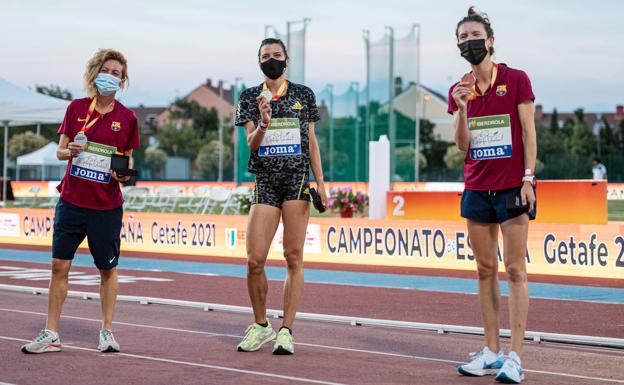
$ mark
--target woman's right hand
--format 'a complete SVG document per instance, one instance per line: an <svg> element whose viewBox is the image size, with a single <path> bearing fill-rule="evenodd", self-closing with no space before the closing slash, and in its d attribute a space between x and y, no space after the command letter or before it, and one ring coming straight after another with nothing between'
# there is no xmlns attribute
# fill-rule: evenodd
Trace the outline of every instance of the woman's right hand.
<svg viewBox="0 0 624 385"><path fill-rule="evenodd" d="M74 142L70 142L67 148L69 149L71 157L77 157L80 153L84 151L84 150L83 146L79 144Z"/></svg>
<svg viewBox="0 0 624 385"><path fill-rule="evenodd" d="M451 94L456 104L461 111L465 111L467 106L467 101L472 95L472 90L469 83L461 82L456 85Z"/></svg>
<svg viewBox="0 0 624 385"><path fill-rule="evenodd" d="M272 114L271 107L270 103L264 97L260 96L259 95L256 99L261 116L261 118L263 125L268 126L270 122Z"/></svg>

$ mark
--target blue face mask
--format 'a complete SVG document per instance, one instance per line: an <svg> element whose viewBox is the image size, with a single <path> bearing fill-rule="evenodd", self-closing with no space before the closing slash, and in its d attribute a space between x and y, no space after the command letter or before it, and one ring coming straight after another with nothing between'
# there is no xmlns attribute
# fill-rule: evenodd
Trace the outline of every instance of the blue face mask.
<svg viewBox="0 0 624 385"><path fill-rule="evenodd" d="M117 77L110 74L104 73L99 73L96 78L94 82L97 88L99 93L103 96L107 96L116 92L120 89L120 84L121 80Z"/></svg>

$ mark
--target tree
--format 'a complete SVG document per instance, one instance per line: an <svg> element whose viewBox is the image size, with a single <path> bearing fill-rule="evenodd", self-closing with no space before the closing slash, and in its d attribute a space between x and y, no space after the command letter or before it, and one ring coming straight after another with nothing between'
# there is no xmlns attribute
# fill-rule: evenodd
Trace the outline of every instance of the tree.
<svg viewBox="0 0 624 385"><path fill-rule="evenodd" d="M429 120L425 119L420 120L419 134L420 150L427 160L427 167L432 168L440 168L444 167L444 157L446 150L452 143L441 140L438 135L434 134L435 128L435 124ZM406 117L397 111L396 115L397 135L397 139L402 140L414 140L415 136L415 121ZM387 114L385 119L387 120Z"/></svg>
<svg viewBox="0 0 624 385"><path fill-rule="evenodd" d="M340 180L351 179L348 173L348 167L353 164L350 164L350 161L353 162L353 159L349 157L346 152L337 150L335 148L334 155L334 180Z"/></svg>
<svg viewBox="0 0 624 385"><path fill-rule="evenodd" d="M559 122L558 113L556 108L554 108L551 117L550 127L550 131L553 135L554 134L559 130Z"/></svg>
<svg viewBox="0 0 624 385"><path fill-rule="evenodd" d="M584 114L583 109L578 109L574 112L574 116L572 120L567 122L568 130L570 134L566 139L566 146L569 153L573 155L583 155L587 156L593 154L595 147L595 138L587 126L584 120Z"/></svg>
<svg viewBox="0 0 624 385"><path fill-rule="evenodd" d="M414 158L415 150L413 146L403 146L397 148L395 153L396 157L396 174L400 175L403 180L414 180L414 172L415 160ZM419 162L419 171L421 171L427 167L427 159L421 151Z"/></svg>
<svg viewBox="0 0 624 385"><path fill-rule="evenodd" d="M168 160L168 156L166 152L161 149L153 147L148 147L145 151L144 159L144 163L146 167L150 170L152 177L162 177L162 171Z"/></svg>
<svg viewBox="0 0 624 385"><path fill-rule="evenodd" d="M12 136L9 142L8 151L9 157L13 159L17 158L19 156L30 153L43 147L50 142L42 136L38 135L31 131L27 131L20 134L16 134Z"/></svg>
<svg viewBox="0 0 624 385"><path fill-rule="evenodd" d="M549 155L561 153L565 151L564 146L566 139L563 135L562 131L560 130L553 131L547 127L539 124L536 128L537 145L538 153L538 157L545 159Z"/></svg>
<svg viewBox="0 0 624 385"><path fill-rule="evenodd" d="M167 125L159 130L157 137L159 143L159 147L169 155L193 158L197 155L198 150L202 146L203 142L202 138L198 136L197 132L190 125L184 125L179 129L172 125Z"/></svg>
<svg viewBox="0 0 624 385"><path fill-rule="evenodd" d="M619 122L619 132L617 132L616 136L620 153L624 152L624 119Z"/></svg>
<svg viewBox="0 0 624 385"><path fill-rule="evenodd" d="M49 86L35 85L36 92L53 97L66 100L72 100L73 97L70 91L66 89L62 89L57 85L51 85Z"/></svg>
<svg viewBox="0 0 624 385"><path fill-rule="evenodd" d="M203 175L209 179L216 179L218 175L219 159L219 153L220 143L216 140L212 140L207 144L203 145L200 150L195 161L196 166L202 171ZM228 146L223 146L223 161L224 167L232 164L232 149Z"/></svg>
<svg viewBox="0 0 624 385"><path fill-rule="evenodd" d="M452 145L447 148L446 153L444 157L444 162L447 168L451 169L460 170L463 168L466 154L462 151L455 145Z"/></svg>
<svg viewBox="0 0 624 385"><path fill-rule="evenodd" d="M536 175L541 174L543 171L545 167L544 163L538 158L536 160L535 170L534 170Z"/></svg>
<svg viewBox="0 0 624 385"><path fill-rule="evenodd" d="M601 150L601 155L621 154L621 150L619 147L619 139L615 131L615 128L611 128L611 127L607 119L603 117L601 122L601 126L599 132L599 138Z"/></svg>
<svg viewBox="0 0 624 385"><path fill-rule="evenodd" d="M188 121L201 138L207 139L210 132L216 133L218 131L219 123L219 118L217 110L214 107L208 110L195 101L191 101L181 98L175 100L171 115L173 119L180 119Z"/></svg>

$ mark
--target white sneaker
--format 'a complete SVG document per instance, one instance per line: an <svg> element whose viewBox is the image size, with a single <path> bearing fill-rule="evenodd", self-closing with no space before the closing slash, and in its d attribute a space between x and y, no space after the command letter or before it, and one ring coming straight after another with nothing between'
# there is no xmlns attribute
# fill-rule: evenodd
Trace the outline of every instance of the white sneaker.
<svg viewBox="0 0 624 385"><path fill-rule="evenodd" d="M102 352L119 352L120 350L119 344L116 341L111 330L107 329L100 329L98 350Z"/></svg>
<svg viewBox="0 0 624 385"><path fill-rule="evenodd" d="M521 361L519 357L516 353L512 351L508 356L504 363L502 367L499 371L495 379L499 382L503 383L520 384L524 379L524 372L521 366Z"/></svg>
<svg viewBox="0 0 624 385"><path fill-rule="evenodd" d="M33 354L49 352L57 352L62 350L62 347L58 333L50 330L44 329L40 333L33 341L26 344L21 347L21 352L29 354Z"/></svg>
<svg viewBox="0 0 624 385"><path fill-rule="evenodd" d="M463 375L468 376L475 376L496 375L503 365L504 357L502 350L497 354L493 352L486 346L482 351L469 354L472 360L468 363L458 367L458 372Z"/></svg>

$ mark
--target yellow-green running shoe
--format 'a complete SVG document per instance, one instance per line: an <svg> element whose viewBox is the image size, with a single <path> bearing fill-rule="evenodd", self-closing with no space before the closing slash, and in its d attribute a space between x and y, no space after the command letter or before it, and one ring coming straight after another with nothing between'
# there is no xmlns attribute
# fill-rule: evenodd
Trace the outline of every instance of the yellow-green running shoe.
<svg viewBox="0 0 624 385"><path fill-rule="evenodd" d="M289 355L294 354L294 341L292 336L288 329L282 328L279 332L275 343L273 349L273 354L278 355Z"/></svg>
<svg viewBox="0 0 624 385"><path fill-rule="evenodd" d="M276 334L271 325L267 320L268 325L264 327L254 322L254 323L247 328L245 336L239 345L238 344L237 350L243 352L252 352L257 351L266 343L271 341L275 339Z"/></svg>

